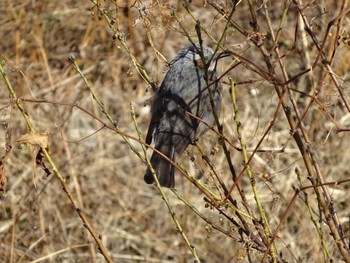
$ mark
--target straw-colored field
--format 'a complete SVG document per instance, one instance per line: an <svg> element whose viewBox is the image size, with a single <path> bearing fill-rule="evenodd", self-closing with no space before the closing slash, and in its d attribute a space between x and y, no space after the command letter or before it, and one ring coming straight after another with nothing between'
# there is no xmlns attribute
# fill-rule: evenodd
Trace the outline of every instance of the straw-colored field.
<svg viewBox="0 0 350 263"><path fill-rule="evenodd" d="M48 1L0 0L0 57L1 63L0 100L0 262L298 262L350 262L349 231L350 104L349 97L350 36L349 1L299 1L240 1L234 9L235 1L97 1ZM154 94L153 88L161 84L169 63L180 49L200 40L198 31L203 42L219 53L225 51L231 55L220 60L218 66L223 87L223 100L219 126L209 131L176 160L192 179L176 171L176 191L145 184L143 178L147 166L141 142L145 139L150 119L150 99ZM231 99L233 85L236 99ZM151 155L152 149L147 149L147 157Z"/></svg>

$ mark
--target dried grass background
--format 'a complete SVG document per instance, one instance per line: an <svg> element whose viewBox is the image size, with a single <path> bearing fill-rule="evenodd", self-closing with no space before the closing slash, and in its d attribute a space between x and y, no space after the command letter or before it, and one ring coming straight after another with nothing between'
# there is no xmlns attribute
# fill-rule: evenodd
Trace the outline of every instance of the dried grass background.
<svg viewBox="0 0 350 263"><path fill-rule="evenodd" d="M277 255L266 257L265 262L350 262L335 243L348 244L350 207L348 203L350 151L349 133L350 113L345 104L349 93L350 23L348 9L349 1L308 1L298 2L319 42L326 40L322 51L329 60L318 59L318 50L302 23L297 1L251 1L259 25L259 31L255 30L248 1L240 1L231 19L250 34L246 36L231 25L227 28L220 51L229 50L246 59L223 75L224 95L221 116L225 138L236 147L228 146L237 175L245 169L240 143L241 138L252 158L249 166L254 176L253 182L244 171L238 182L246 198L245 206L236 187L231 194L239 209L255 217L257 221L246 218L247 227L267 245L252 187L254 182L272 234L277 230L273 248ZM158 189L142 182L146 165L117 133L104 127L97 119L107 120L69 59L72 55L119 129L129 135L138 136L131 115L130 102L135 106L136 119L142 136L146 134L150 118L149 100L154 93L150 85L141 78L128 53L92 1L19 1L0 1L0 56L6 74L40 136L49 137L49 152L78 204L101 239L113 262L193 262L194 258L177 229ZM9 92L6 83L1 80L0 85L0 174L7 183L0 205L0 262L105 262L54 173L48 176L35 159L40 146L15 142L30 131ZM199 1L99 1L102 9L110 17L133 55L155 83L160 84L167 69L167 65L180 49L190 44L185 32L197 43L198 37L195 28L197 19L213 40L202 31L203 42L214 49L224 31L227 20L223 15L232 12L232 1ZM231 205L206 202L202 191L178 173L176 177L176 191L194 207L189 209L171 190L164 190L178 220L201 262L262 262L263 253L249 246L253 243L238 232L232 221L219 212L216 207L239 222ZM321 171L331 197L329 201L330 216L339 218L338 231L345 240L335 240L330 233L329 218L324 218L324 210L313 188L302 189L296 196L296 190L312 184L299 149L293 137L294 133L305 132L309 138L307 153L316 153L317 167ZM277 60L274 50L271 55L277 78L282 79L279 61L285 63L290 80L284 96L289 108L282 108L271 78L259 75L256 68L268 69L259 48L252 42L260 37L262 46L270 50L273 44L267 17L275 34L279 34L278 46L281 58ZM213 174L196 147L192 146L178 159L188 172L214 192L224 197ZM216 133L210 131L198 142L228 189L234 183ZM290 98L296 101L303 118L303 126L291 131L284 112L289 109L298 122ZM229 77L236 83L238 115L242 137L238 136L230 94ZM219 68L223 73L237 56L233 55L220 61ZM333 73L346 97L342 98L331 78ZM195 207L207 218L207 223L193 212ZM222 227L235 238L214 229L213 225ZM132 145L142 154L141 144L131 140ZM287 13L282 29L278 31L285 9ZM326 26L339 15L328 32ZM312 70L299 75L316 62ZM51 168L43 157L45 167ZM313 186L321 188L318 180ZM89 114L72 105L78 105ZM328 63L333 72L326 69Z"/></svg>

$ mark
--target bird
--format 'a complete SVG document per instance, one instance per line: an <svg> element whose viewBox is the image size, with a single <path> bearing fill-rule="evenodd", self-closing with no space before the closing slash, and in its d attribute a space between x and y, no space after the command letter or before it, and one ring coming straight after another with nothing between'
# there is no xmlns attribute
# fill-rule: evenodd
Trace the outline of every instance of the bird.
<svg viewBox="0 0 350 263"><path fill-rule="evenodd" d="M222 86L218 79L219 74L216 68L216 61L213 57L214 51L207 46L196 43L182 49L170 63L169 68L153 100L151 109L152 115L145 142L149 145L154 142L154 148L171 160L175 162L176 157L183 153L189 145L195 141L211 127L215 125L214 111L219 118L222 98ZM175 169L174 165L154 150L150 162L157 176L159 182L162 187L175 188ZM148 184L156 183L149 166L144 174L144 181ZM210 99L210 95L213 103L213 109Z"/></svg>

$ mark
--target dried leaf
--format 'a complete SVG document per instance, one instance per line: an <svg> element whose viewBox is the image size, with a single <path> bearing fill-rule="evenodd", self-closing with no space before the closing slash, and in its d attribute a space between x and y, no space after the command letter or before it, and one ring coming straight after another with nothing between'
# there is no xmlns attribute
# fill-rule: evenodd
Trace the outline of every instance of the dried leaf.
<svg viewBox="0 0 350 263"><path fill-rule="evenodd" d="M42 167L48 177L51 173L49 169L48 169L43 161L43 156L44 156L42 152L42 149L40 149L37 154L36 157L36 163L37 165Z"/></svg>
<svg viewBox="0 0 350 263"><path fill-rule="evenodd" d="M4 164L1 160L0 163L0 199L3 199L5 197L6 191L7 179L4 174Z"/></svg>
<svg viewBox="0 0 350 263"><path fill-rule="evenodd" d="M23 144L37 145L44 148L48 148L49 139L47 135L43 133L27 133L29 134L22 135L18 137L15 141L16 143Z"/></svg>

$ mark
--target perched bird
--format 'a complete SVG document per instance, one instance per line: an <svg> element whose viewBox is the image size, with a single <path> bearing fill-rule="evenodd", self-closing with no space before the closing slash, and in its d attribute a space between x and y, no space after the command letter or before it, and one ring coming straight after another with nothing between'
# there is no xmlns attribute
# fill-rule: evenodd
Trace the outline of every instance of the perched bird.
<svg viewBox="0 0 350 263"><path fill-rule="evenodd" d="M156 149L173 161L179 155L184 152L188 145L194 141L210 127L214 125L215 121L209 95L208 89L209 89L213 100L214 110L219 117L220 112L222 93L222 85L217 81L218 73L216 69L215 61L211 60L214 51L208 47L195 44L181 50L170 64L169 69L153 101L152 110L152 116L148 132L146 138L146 143L151 144L153 139ZM157 152L153 152L150 161L156 173L161 186L172 188L176 185L174 177L175 167L167 160ZM151 171L148 167L144 177L145 182L149 184L154 183L154 179ZM197 118L189 115L191 114L197 116ZM197 119L202 119L203 123Z"/></svg>

